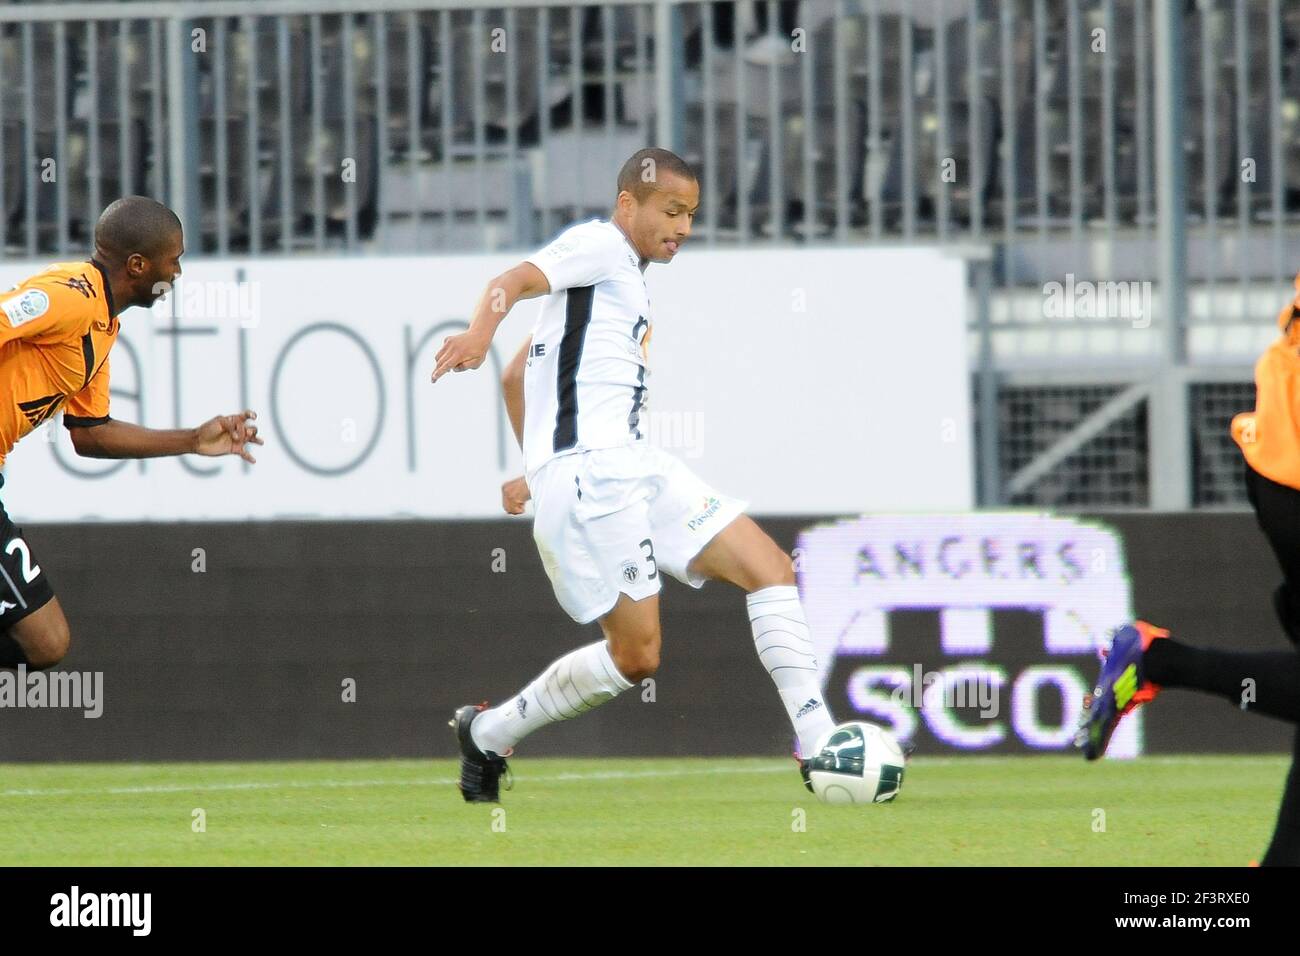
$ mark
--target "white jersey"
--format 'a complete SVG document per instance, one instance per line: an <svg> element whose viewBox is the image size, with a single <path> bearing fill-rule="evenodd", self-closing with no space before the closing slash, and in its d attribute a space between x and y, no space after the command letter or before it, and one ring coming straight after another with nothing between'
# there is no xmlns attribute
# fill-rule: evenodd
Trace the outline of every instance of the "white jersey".
<svg viewBox="0 0 1300 956"><path fill-rule="evenodd" d="M610 221L595 219L569 227L547 246L526 260L541 270L551 286L533 330L525 377L524 465L529 476L557 455L619 446L643 440L639 425L646 398L648 372L645 347L650 331L651 314L640 257L622 231Z"/></svg>

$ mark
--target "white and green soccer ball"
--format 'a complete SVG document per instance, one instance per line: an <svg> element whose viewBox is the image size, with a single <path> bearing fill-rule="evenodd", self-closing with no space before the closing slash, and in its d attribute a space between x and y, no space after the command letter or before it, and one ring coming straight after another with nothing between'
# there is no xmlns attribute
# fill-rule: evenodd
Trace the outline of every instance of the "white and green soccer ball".
<svg viewBox="0 0 1300 956"><path fill-rule="evenodd" d="M819 740L810 762L809 775L814 792L822 802L830 804L867 804L889 802L897 796L902 785L905 767L905 754L894 736L879 726L863 722L850 722L839 725Z"/></svg>

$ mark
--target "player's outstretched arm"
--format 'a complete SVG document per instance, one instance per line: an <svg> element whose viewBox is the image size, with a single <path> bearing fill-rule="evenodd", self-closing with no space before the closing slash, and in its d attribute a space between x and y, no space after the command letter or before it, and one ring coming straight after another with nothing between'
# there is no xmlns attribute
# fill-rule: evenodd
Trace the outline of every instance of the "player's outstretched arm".
<svg viewBox="0 0 1300 956"><path fill-rule="evenodd" d="M547 279L538 267L529 262L523 262L497 277L490 282L476 307L466 332L446 338L436 357L431 380L436 383L447 371L464 371L479 368L486 357L497 329L516 302L548 293L550 289Z"/></svg>
<svg viewBox="0 0 1300 956"><path fill-rule="evenodd" d="M502 375L503 400L506 408L507 414L518 443L522 450L525 405L524 390L524 381L527 359L532 340L530 336L506 367Z"/></svg>
<svg viewBox="0 0 1300 956"><path fill-rule="evenodd" d="M503 397L508 416L520 447L523 448L523 433L525 404L524 381L528 354L533 340L529 337L504 371L502 377ZM521 475L502 484L502 507L508 514L519 515L524 513L524 507L531 495L525 478Z"/></svg>
<svg viewBox="0 0 1300 956"><path fill-rule="evenodd" d="M218 416L192 429L151 429L111 418L99 424L71 427L69 431L76 451L82 457L103 458L150 458L192 453L209 456L234 454L253 464L255 460L248 450L252 444L265 444L257 434L256 413L249 409L232 415Z"/></svg>

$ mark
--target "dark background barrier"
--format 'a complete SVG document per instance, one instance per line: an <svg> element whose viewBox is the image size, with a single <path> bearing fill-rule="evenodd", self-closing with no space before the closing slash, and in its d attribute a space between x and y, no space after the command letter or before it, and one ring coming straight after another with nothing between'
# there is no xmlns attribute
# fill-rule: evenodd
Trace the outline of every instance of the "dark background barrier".
<svg viewBox="0 0 1300 956"><path fill-rule="evenodd" d="M104 715L89 721L79 711L0 709L0 760L143 760L453 756L455 746L446 722L455 705L510 695L562 652L600 637L597 626L577 627L557 607L531 538L531 523L523 519L485 522L93 524L29 527L25 534L73 625L73 646L63 668L104 673ZM527 741L528 755L780 755L790 752L790 729L774 689L755 656L741 593L716 583L696 592L666 580L663 601L664 654L650 703L640 688L577 720L543 730ZM1288 647L1272 615L1268 596L1279 575L1251 514L1134 515L1098 517L1123 535L1137 612L1195 643L1259 650ZM1191 692L1171 691L1147 712L1147 752L1289 751L1291 728ZM789 550L808 519L770 519L761 523ZM842 683L832 680L827 694L837 715L849 713ZM356 702L342 701L344 679L356 680ZM201 549L206 571L195 572L196 549Z"/></svg>

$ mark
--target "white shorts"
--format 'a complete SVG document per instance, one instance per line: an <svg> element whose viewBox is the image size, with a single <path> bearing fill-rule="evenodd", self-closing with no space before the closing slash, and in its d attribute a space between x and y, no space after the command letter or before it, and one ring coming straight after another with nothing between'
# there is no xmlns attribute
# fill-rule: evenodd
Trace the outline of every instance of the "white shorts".
<svg viewBox="0 0 1300 956"><path fill-rule="evenodd" d="M687 565L714 536L744 512L747 503L717 494L677 458L643 441L628 445L563 455L549 460L528 480L535 511L534 538L560 604L578 623L589 623L613 609L620 592L637 601L660 592L662 571L695 588L702 587L705 579L687 572Z"/></svg>

